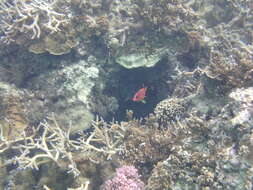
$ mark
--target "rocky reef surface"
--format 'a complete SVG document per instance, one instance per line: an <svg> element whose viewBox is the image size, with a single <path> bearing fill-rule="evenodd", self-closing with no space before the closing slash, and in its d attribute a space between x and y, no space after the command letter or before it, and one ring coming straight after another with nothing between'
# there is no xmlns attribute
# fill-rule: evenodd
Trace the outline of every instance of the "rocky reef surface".
<svg viewBox="0 0 253 190"><path fill-rule="evenodd" d="M11 190L43 189L48 190L165 190L191 189L216 190L251 190L253 175L253 130L252 126L253 106L253 21L253 0L62 0L0 0L0 189ZM146 89L141 99L135 99L143 90Z"/></svg>

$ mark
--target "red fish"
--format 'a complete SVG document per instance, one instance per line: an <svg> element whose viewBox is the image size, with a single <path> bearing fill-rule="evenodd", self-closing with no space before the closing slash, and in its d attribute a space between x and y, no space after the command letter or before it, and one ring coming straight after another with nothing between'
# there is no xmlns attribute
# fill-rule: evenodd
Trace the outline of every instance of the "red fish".
<svg viewBox="0 0 253 190"><path fill-rule="evenodd" d="M137 91L132 99L133 101L140 102L138 101L145 103L145 100L144 99L146 96L147 87L144 87L142 88Z"/></svg>

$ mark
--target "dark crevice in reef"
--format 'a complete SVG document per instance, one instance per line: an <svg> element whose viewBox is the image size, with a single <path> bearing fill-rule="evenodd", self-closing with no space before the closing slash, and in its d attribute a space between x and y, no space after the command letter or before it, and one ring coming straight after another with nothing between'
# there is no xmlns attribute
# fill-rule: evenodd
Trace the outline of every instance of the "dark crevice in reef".
<svg viewBox="0 0 253 190"><path fill-rule="evenodd" d="M166 82L167 77L168 79L169 67L167 63L166 65L167 59L163 59L156 66L149 68L138 68L129 70L124 68L121 69L117 75L121 77L118 78L118 90L115 94L111 94L117 98L119 104L119 108L115 115L115 120L125 120L126 110L132 110L134 114L134 117L139 118L144 117L153 112L154 108L158 102L165 98L171 91ZM144 87L147 87L146 95L145 99L145 103L141 102L136 102L132 100L136 92Z"/></svg>

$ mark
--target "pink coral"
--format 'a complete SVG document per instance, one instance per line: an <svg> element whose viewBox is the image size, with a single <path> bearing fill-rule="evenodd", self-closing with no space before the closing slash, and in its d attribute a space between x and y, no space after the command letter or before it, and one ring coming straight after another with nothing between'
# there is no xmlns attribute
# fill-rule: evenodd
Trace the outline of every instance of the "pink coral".
<svg viewBox="0 0 253 190"><path fill-rule="evenodd" d="M109 180L106 181L104 185L103 184L101 190L144 190L144 183L141 181L140 176L138 173L138 170L133 166L123 166L121 167L116 169L116 174L113 179Z"/></svg>

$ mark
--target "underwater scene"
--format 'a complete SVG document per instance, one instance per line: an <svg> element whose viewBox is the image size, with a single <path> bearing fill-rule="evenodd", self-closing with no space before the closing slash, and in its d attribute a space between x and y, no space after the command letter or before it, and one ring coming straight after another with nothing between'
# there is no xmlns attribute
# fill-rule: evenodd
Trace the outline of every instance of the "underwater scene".
<svg viewBox="0 0 253 190"><path fill-rule="evenodd" d="M253 190L253 0L0 0L0 190Z"/></svg>

